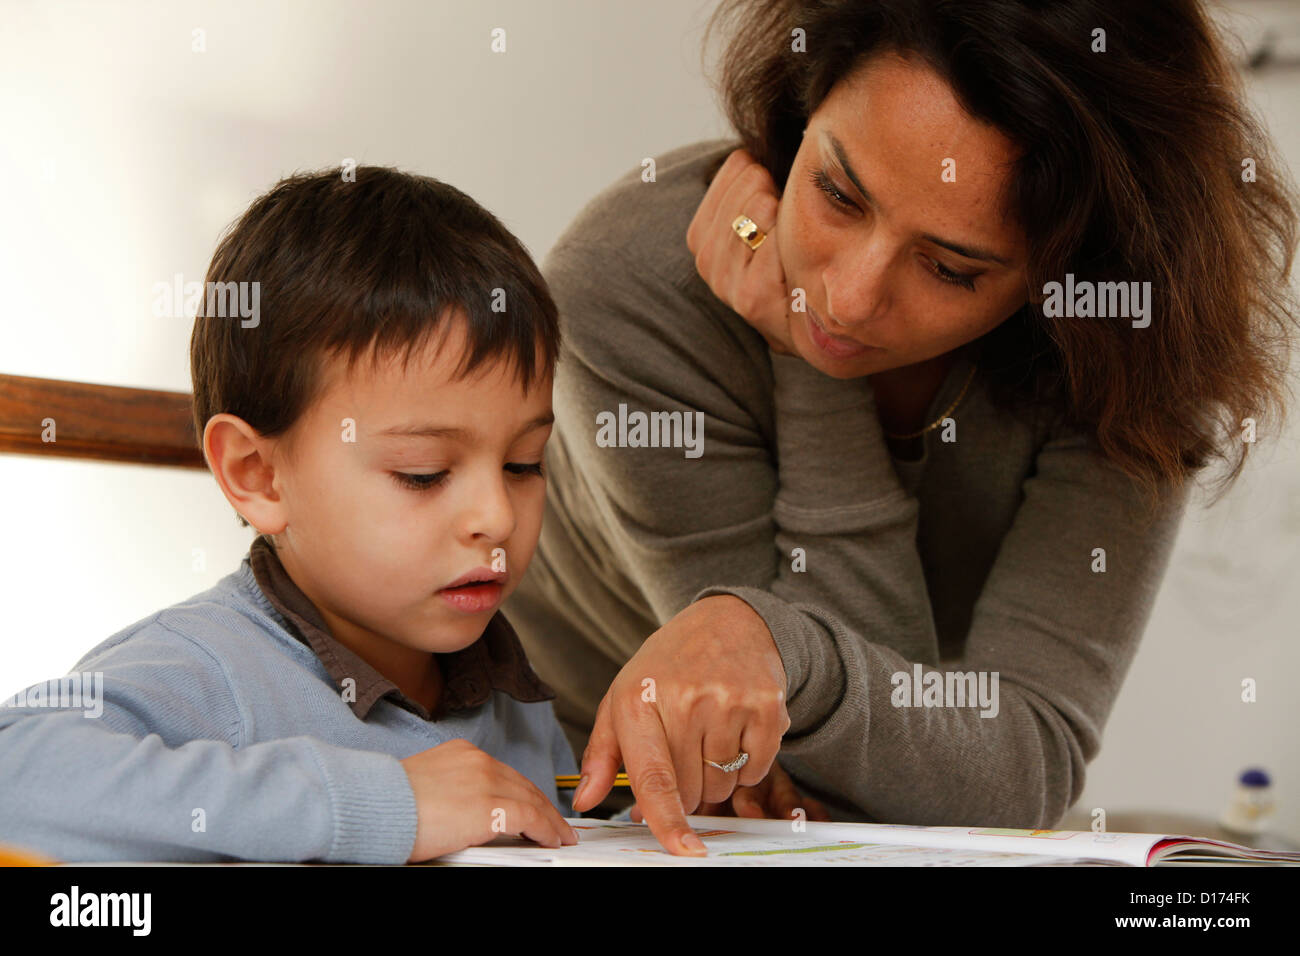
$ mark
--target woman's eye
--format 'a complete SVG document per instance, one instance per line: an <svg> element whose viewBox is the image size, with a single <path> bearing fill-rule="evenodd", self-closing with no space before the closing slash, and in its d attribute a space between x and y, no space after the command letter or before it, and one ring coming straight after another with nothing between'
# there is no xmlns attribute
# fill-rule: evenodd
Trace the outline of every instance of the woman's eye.
<svg viewBox="0 0 1300 956"><path fill-rule="evenodd" d="M832 205L842 211L856 211L858 207L840 191L823 168L814 168L811 173L811 181L814 186L825 194ZM970 291L974 291L974 280L979 274L965 274L952 271L933 258L926 257L931 274L945 283L962 287Z"/></svg>
<svg viewBox="0 0 1300 956"><path fill-rule="evenodd" d="M970 275L953 272L945 267L937 260L929 257L925 257L930 264L930 270L939 280L949 284L963 287L974 292L974 280L978 274Z"/></svg>
<svg viewBox="0 0 1300 956"><path fill-rule="evenodd" d="M543 474L541 461L534 463L508 463L504 466L506 471L518 477L533 476L542 476Z"/></svg>
<svg viewBox="0 0 1300 956"><path fill-rule="evenodd" d="M411 474L396 472L392 474L395 481L402 487L419 491L434 487L442 483L449 472L444 471L432 474Z"/></svg>
<svg viewBox="0 0 1300 956"><path fill-rule="evenodd" d="M823 192L834 206L842 210L854 210L858 208L837 188L824 169L817 168L812 171L811 180L814 186Z"/></svg>

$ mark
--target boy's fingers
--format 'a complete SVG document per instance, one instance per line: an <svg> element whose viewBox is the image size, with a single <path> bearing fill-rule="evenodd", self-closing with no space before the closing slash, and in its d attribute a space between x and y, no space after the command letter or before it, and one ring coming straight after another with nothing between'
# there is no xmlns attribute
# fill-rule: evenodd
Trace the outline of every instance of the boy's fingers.
<svg viewBox="0 0 1300 956"><path fill-rule="evenodd" d="M517 770L502 762L498 761L502 779L500 786L508 793L508 798L520 807L532 806L547 823L555 828L565 844L577 843L577 835L545 793L531 780Z"/></svg>
<svg viewBox="0 0 1300 956"><path fill-rule="evenodd" d="M521 835L541 845L552 847L577 844L577 837L571 828L546 800L544 808L529 799L512 802L500 809L505 814L504 831Z"/></svg>

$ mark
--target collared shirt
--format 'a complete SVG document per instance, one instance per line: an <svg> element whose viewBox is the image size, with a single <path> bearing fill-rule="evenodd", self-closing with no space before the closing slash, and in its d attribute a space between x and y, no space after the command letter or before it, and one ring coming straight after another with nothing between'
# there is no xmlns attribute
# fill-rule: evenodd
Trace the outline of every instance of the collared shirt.
<svg viewBox="0 0 1300 956"><path fill-rule="evenodd" d="M436 654L443 674L443 688L434 713L414 701L357 654L332 636L316 607L288 575L267 535L259 535L250 548L250 562L257 584L271 604L285 619L290 633L313 650L342 694L347 678L355 681L354 696L346 701L359 719L365 720L374 704L383 697L426 720L437 720L455 712L475 708L488 701L493 690L499 690L524 703L552 700L556 694L533 671L513 627L500 611L493 615L479 640L460 651Z"/></svg>

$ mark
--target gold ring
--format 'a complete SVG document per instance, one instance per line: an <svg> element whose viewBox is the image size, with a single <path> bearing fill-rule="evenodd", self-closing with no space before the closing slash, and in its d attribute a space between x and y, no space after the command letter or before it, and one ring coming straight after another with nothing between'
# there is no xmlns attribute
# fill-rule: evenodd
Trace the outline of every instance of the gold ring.
<svg viewBox="0 0 1300 956"><path fill-rule="evenodd" d="M766 234L748 216L741 214L732 222L732 228L739 237L743 241L753 250L757 250L766 238Z"/></svg>

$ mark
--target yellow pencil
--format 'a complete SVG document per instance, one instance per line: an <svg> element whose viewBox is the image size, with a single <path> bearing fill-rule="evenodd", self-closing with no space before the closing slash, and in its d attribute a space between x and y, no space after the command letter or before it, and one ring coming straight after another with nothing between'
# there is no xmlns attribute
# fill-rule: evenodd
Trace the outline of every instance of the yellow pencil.
<svg viewBox="0 0 1300 956"><path fill-rule="evenodd" d="M54 861L34 854L26 850L11 846L0 845L0 867L45 866L54 866Z"/></svg>
<svg viewBox="0 0 1300 956"><path fill-rule="evenodd" d="M581 776L577 774L572 775L557 775L555 778L557 789L574 789L578 786ZM630 782L626 773L622 771L616 775L613 785L615 787L630 787Z"/></svg>

